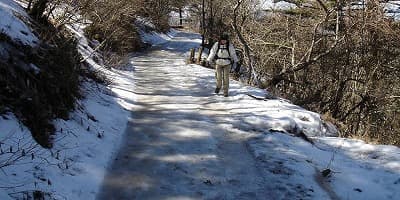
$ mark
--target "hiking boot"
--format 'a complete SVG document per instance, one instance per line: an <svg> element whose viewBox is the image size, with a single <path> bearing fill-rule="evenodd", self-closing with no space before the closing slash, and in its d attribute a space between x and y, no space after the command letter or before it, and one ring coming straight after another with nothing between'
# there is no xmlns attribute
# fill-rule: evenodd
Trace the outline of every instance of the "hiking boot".
<svg viewBox="0 0 400 200"><path fill-rule="evenodd" d="M215 91L216 94L218 94L220 90L220 88L216 88Z"/></svg>
<svg viewBox="0 0 400 200"><path fill-rule="evenodd" d="M224 97L228 97L228 94L224 94Z"/></svg>

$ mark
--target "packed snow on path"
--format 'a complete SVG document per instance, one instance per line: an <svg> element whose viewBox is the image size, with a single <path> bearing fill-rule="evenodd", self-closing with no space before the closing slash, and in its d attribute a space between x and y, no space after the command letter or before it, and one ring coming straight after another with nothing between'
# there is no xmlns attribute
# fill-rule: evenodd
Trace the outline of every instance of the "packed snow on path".
<svg viewBox="0 0 400 200"><path fill-rule="evenodd" d="M370 145L358 140L324 137L333 129L322 122L319 115L292 104L282 99L257 100L249 96L265 96L267 92L231 81L230 97L226 98L213 94L215 83L213 70L194 65L185 65L183 54L198 41L193 34L180 33L169 42L154 48L146 54L132 58L133 75L136 103L133 109L132 120L128 126L126 139L105 181L99 199L107 199L117 194L119 198L191 199L336 199L400 199L400 150L395 146ZM304 133L312 138L314 145L298 137L292 137L300 133Z"/></svg>

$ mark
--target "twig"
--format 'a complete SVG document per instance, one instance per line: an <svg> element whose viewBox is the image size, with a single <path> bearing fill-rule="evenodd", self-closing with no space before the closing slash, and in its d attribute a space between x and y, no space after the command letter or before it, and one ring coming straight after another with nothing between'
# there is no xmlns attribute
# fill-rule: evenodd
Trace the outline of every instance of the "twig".
<svg viewBox="0 0 400 200"><path fill-rule="evenodd" d="M103 40L105 41L101 41L103 42L95 48L88 56L80 60L80 63L82 63L86 61L88 59L96 52L106 43L107 39Z"/></svg>

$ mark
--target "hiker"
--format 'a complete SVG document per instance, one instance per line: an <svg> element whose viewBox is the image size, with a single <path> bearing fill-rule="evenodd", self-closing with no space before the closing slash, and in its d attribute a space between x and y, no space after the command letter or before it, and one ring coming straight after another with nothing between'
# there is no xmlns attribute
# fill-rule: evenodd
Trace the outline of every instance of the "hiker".
<svg viewBox="0 0 400 200"><path fill-rule="evenodd" d="M223 84L224 94L225 97L228 97L229 83L229 74L232 65L237 65L238 59L235 50L234 46L230 43L228 34L225 33L220 36L219 41L214 44L210 51L209 57L207 59L208 62L215 62L216 68L216 86L215 93L218 94Z"/></svg>

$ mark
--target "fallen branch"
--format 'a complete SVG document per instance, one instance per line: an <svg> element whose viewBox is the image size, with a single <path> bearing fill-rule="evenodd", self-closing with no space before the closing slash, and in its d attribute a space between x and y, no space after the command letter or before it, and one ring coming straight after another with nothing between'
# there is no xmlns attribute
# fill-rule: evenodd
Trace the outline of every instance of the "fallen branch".
<svg viewBox="0 0 400 200"><path fill-rule="evenodd" d="M80 60L80 63L82 63L86 61L88 59L96 52L106 43L107 39L103 40L105 41L101 41L103 42L95 48L89 55L84 58Z"/></svg>
<svg viewBox="0 0 400 200"><path fill-rule="evenodd" d="M269 99L266 98L258 97L251 94L247 94L248 96L253 98L257 100L262 100L266 101Z"/></svg>

